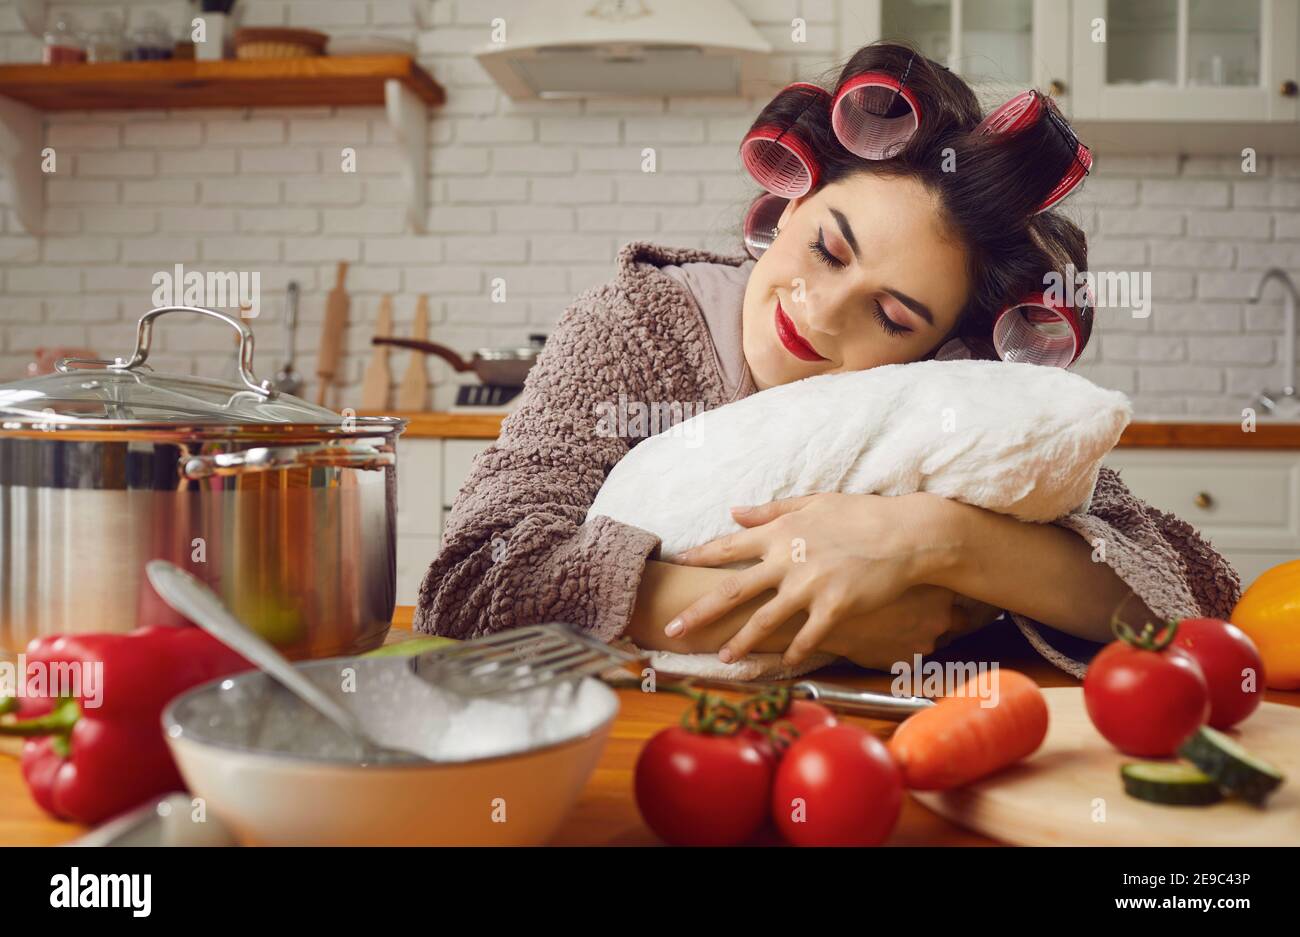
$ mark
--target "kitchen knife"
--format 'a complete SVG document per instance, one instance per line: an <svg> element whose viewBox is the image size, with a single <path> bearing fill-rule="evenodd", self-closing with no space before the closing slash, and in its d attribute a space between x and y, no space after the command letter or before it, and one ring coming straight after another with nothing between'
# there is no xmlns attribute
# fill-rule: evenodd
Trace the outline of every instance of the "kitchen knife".
<svg viewBox="0 0 1300 937"><path fill-rule="evenodd" d="M935 705L934 701L923 697L897 696L829 684L819 681L805 680L787 684L757 681L753 682L681 675L656 671L657 678L670 680L673 684L748 693L755 693L785 685L789 689L793 698L816 701L835 711L870 718L900 722L912 715ZM606 682L620 686L640 686L642 677L625 671L610 671L600 675Z"/></svg>

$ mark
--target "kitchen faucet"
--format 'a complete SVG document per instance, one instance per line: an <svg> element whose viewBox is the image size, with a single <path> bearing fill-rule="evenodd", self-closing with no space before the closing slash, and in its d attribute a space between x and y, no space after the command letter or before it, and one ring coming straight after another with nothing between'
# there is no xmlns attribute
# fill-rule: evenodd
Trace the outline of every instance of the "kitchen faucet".
<svg viewBox="0 0 1300 937"><path fill-rule="evenodd" d="M1264 390L1252 404L1262 407L1266 414L1284 418L1300 418L1300 398L1297 394L1295 383L1297 307L1300 303L1300 295L1295 284L1286 272L1278 267L1267 269L1257 284L1253 295L1248 301L1253 304L1258 303L1269 281L1275 279L1282 285L1285 291L1283 358L1283 386L1280 392Z"/></svg>

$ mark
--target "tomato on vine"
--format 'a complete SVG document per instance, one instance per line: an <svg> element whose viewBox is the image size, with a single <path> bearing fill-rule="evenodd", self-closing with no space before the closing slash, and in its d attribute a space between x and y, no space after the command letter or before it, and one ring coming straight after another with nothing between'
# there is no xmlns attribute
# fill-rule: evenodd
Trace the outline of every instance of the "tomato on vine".
<svg viewBox="0 0 1300 937"><path fill-rule="evenodd" d="M1174 755L1180 744L1208 719L1210 711L1209 687L1199 664L1188 652L1173 643L1179 624L1172 621L1159 627L1148 622L1139 633L1118 619L1113 623L1118 639L1105 647L1090 663L1083 684L1085 703L1090 719L1103 737L1123 753L1141 757L1162 757Z"/></svg>

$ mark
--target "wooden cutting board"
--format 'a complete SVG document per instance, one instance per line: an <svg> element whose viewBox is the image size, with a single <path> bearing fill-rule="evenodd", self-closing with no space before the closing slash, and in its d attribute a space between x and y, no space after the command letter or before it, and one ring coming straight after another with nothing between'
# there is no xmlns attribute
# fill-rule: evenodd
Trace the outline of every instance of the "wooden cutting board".
<svg viewBox="0 0 1300 937"><path fill-rule="evenodd" d="M1140 760L1120 754L1098 734L1087 716L1081 688L1051 688L1043 690L1050 710L1049 733L1042 747L1027 761L976 784L949 792L911 792L915 799L941 815L961 825L1007 843L1029 845L1300 845L1300 708L1265 703L1231 734L1251 752L1277 766L1288 778L1261 810L1231 798L1207 807L1160 806L1135 799L1124 793L1119 772L1121 764Z"/></svg>

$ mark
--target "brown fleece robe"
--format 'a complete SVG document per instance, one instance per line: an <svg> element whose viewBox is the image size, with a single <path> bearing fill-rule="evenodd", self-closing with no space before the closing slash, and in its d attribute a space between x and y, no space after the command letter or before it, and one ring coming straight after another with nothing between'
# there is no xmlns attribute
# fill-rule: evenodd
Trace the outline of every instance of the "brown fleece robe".
<svg viewBox="0 0 1300 937"><path fill-rule="evenodd" d="M633 242L620 251L615 279L578 297L563 314L528 377L519 406L505 419L499 438L476 458L447 519L440 550L421 584L415 630L463 638L553 619L574 624L609 642L627 629L646 558L657 558L659 538L644 530L603 517L584 518L608 472L639 440L596 432L601 403L689 404L709 410L756 391L746 366L735 363L739 333L714 340L712 332L727 328L728 315L702 312L694 297L708 292L692 284L688 264L700 262L743 268L748 259ZM1113 470L1103 466L1089 511L1053 522L1082 536L1154 612L1163 618L1194 616L1227 617L1240 595L1240 580L1230 564L1186 523L1135 498ZM1098 648L1017 614L1009 615L1035 649L1053 664L1078 677L1086 670L1081 658ZM1053 644L1071 647L1071 657Z"/></svg>

